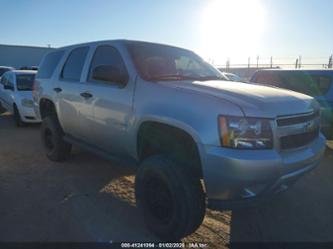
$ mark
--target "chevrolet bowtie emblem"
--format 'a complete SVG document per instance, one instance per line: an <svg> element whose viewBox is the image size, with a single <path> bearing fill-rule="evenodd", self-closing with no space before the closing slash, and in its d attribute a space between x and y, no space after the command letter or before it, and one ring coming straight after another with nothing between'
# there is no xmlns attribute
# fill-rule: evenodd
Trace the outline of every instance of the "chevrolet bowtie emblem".
<svg viewBox="0 0 333 249"><path fill-rule="evenodd" d="M307 132L311 132L315 130L316 130L317 126L315 122L314 121L311 121L307 122L304 126L304 131Z"/></svg>

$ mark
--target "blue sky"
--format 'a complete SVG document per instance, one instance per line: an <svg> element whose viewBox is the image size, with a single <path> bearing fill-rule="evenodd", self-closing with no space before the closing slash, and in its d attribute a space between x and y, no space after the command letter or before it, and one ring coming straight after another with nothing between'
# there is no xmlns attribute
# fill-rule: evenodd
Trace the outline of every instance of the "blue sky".
<svg viewBox="0 0 333 249"><path fill-rule="evenodd" d="M223 63L228 58L245 62L248 56L277 57L290 58L301 55L305 58L316 58L327 57L333 53L333 1L325 0L239 0L235 1L221 0L143 0L139 1L129 0L28 0L0 0L1 12L0 19L1 27L0 44L17 44L43 46L50 44L55 47L94 40L121 38L143 40L165 43L185 47L193 50L217 63ZM249 6L248 1L254 1Z"/></svg>

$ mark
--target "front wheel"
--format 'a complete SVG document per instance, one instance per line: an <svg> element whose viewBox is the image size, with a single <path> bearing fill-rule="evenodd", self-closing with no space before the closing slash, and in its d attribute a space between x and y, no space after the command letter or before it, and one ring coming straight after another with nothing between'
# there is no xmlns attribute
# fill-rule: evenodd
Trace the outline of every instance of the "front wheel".
<svg viewBox="0 0 333 249"><path fill-rule="evenodd" d="M199 178L193 176L182 169L181 165L163 155L152 156L145 160L139 168L136 176L135 185L136 197L137 205L142 212L147 226L151 231L161 239L165 241L177 241L186 236L194 232L201 224L204 218L206 205L205 200L205 195Z"/></svg>
<svg viewBox="0 0 333 249"><path fill-rule="evenodd" d="M65 141L64 142L63 135L64 135L62 129L56 116L48 116L43 119L41 127L41 136L44 147L48 158L53 161L57 161L57 162L66 160L70 155L71 149L71 144Z"/></svg>

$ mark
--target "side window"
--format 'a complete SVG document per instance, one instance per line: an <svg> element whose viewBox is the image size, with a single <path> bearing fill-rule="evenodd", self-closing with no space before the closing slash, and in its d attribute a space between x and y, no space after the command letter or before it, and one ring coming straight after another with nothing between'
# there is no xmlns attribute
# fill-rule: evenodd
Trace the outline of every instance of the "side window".
<svg viewBox="0 0 333 249"><path fill-rule="evenodd" d="M14 90L14 78L12 74L7 74L3 76L1 80L1 83L5 86L11 87L9 88L13 90Z"/></svg>
<svg viewBox="0 0 333 249"><path fill-rule="evenodd" d="M58 64L64 53L64 51L55 51L57 52L52 52L46 55L43 61L38 70L38 72L36 78L47 79L51 77L54 71Z"/></svg>
<svg viewBox="0 0 333 249"><path fill-rule="evenodd" d="M13 88L14 88L14 78L13 74L9 74L11 75L8 75L7 80L7 85Z"/></svg>
<svg viewBox="0 0 333 249"><path fill-rule="evenodd" d="M79 81L81 76L82 71L88 51L89 51L89 47L80 47L72 50L62 70L61 77L63 79L73 81Z"/></svg>
<svg viewBox="0 0 333 249"><path fill-rule="evenodd" d="M119 71L121 75L128 75L125 64L118 50L111 46L107 45L102 45L97 48L94 55L90 66L88 79L90 80L88 81L96 81L98 80L92 78L92 73L95 68L99 66L111 66L115 68ZM106 81L101 81L104 82Z"/></svg>

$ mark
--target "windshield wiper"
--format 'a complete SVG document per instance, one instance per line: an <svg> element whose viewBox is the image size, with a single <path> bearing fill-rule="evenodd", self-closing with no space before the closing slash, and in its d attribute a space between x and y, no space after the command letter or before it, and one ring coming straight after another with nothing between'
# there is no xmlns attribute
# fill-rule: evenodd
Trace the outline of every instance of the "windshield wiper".
<svg viewBox="0 0 333 249"><path fill-rule="evenodd" d="M192 80L195 78L187 76L178 74L170 74L168 75L160 75L149 77L149 80L155 81L162 80Z"/></svg>

